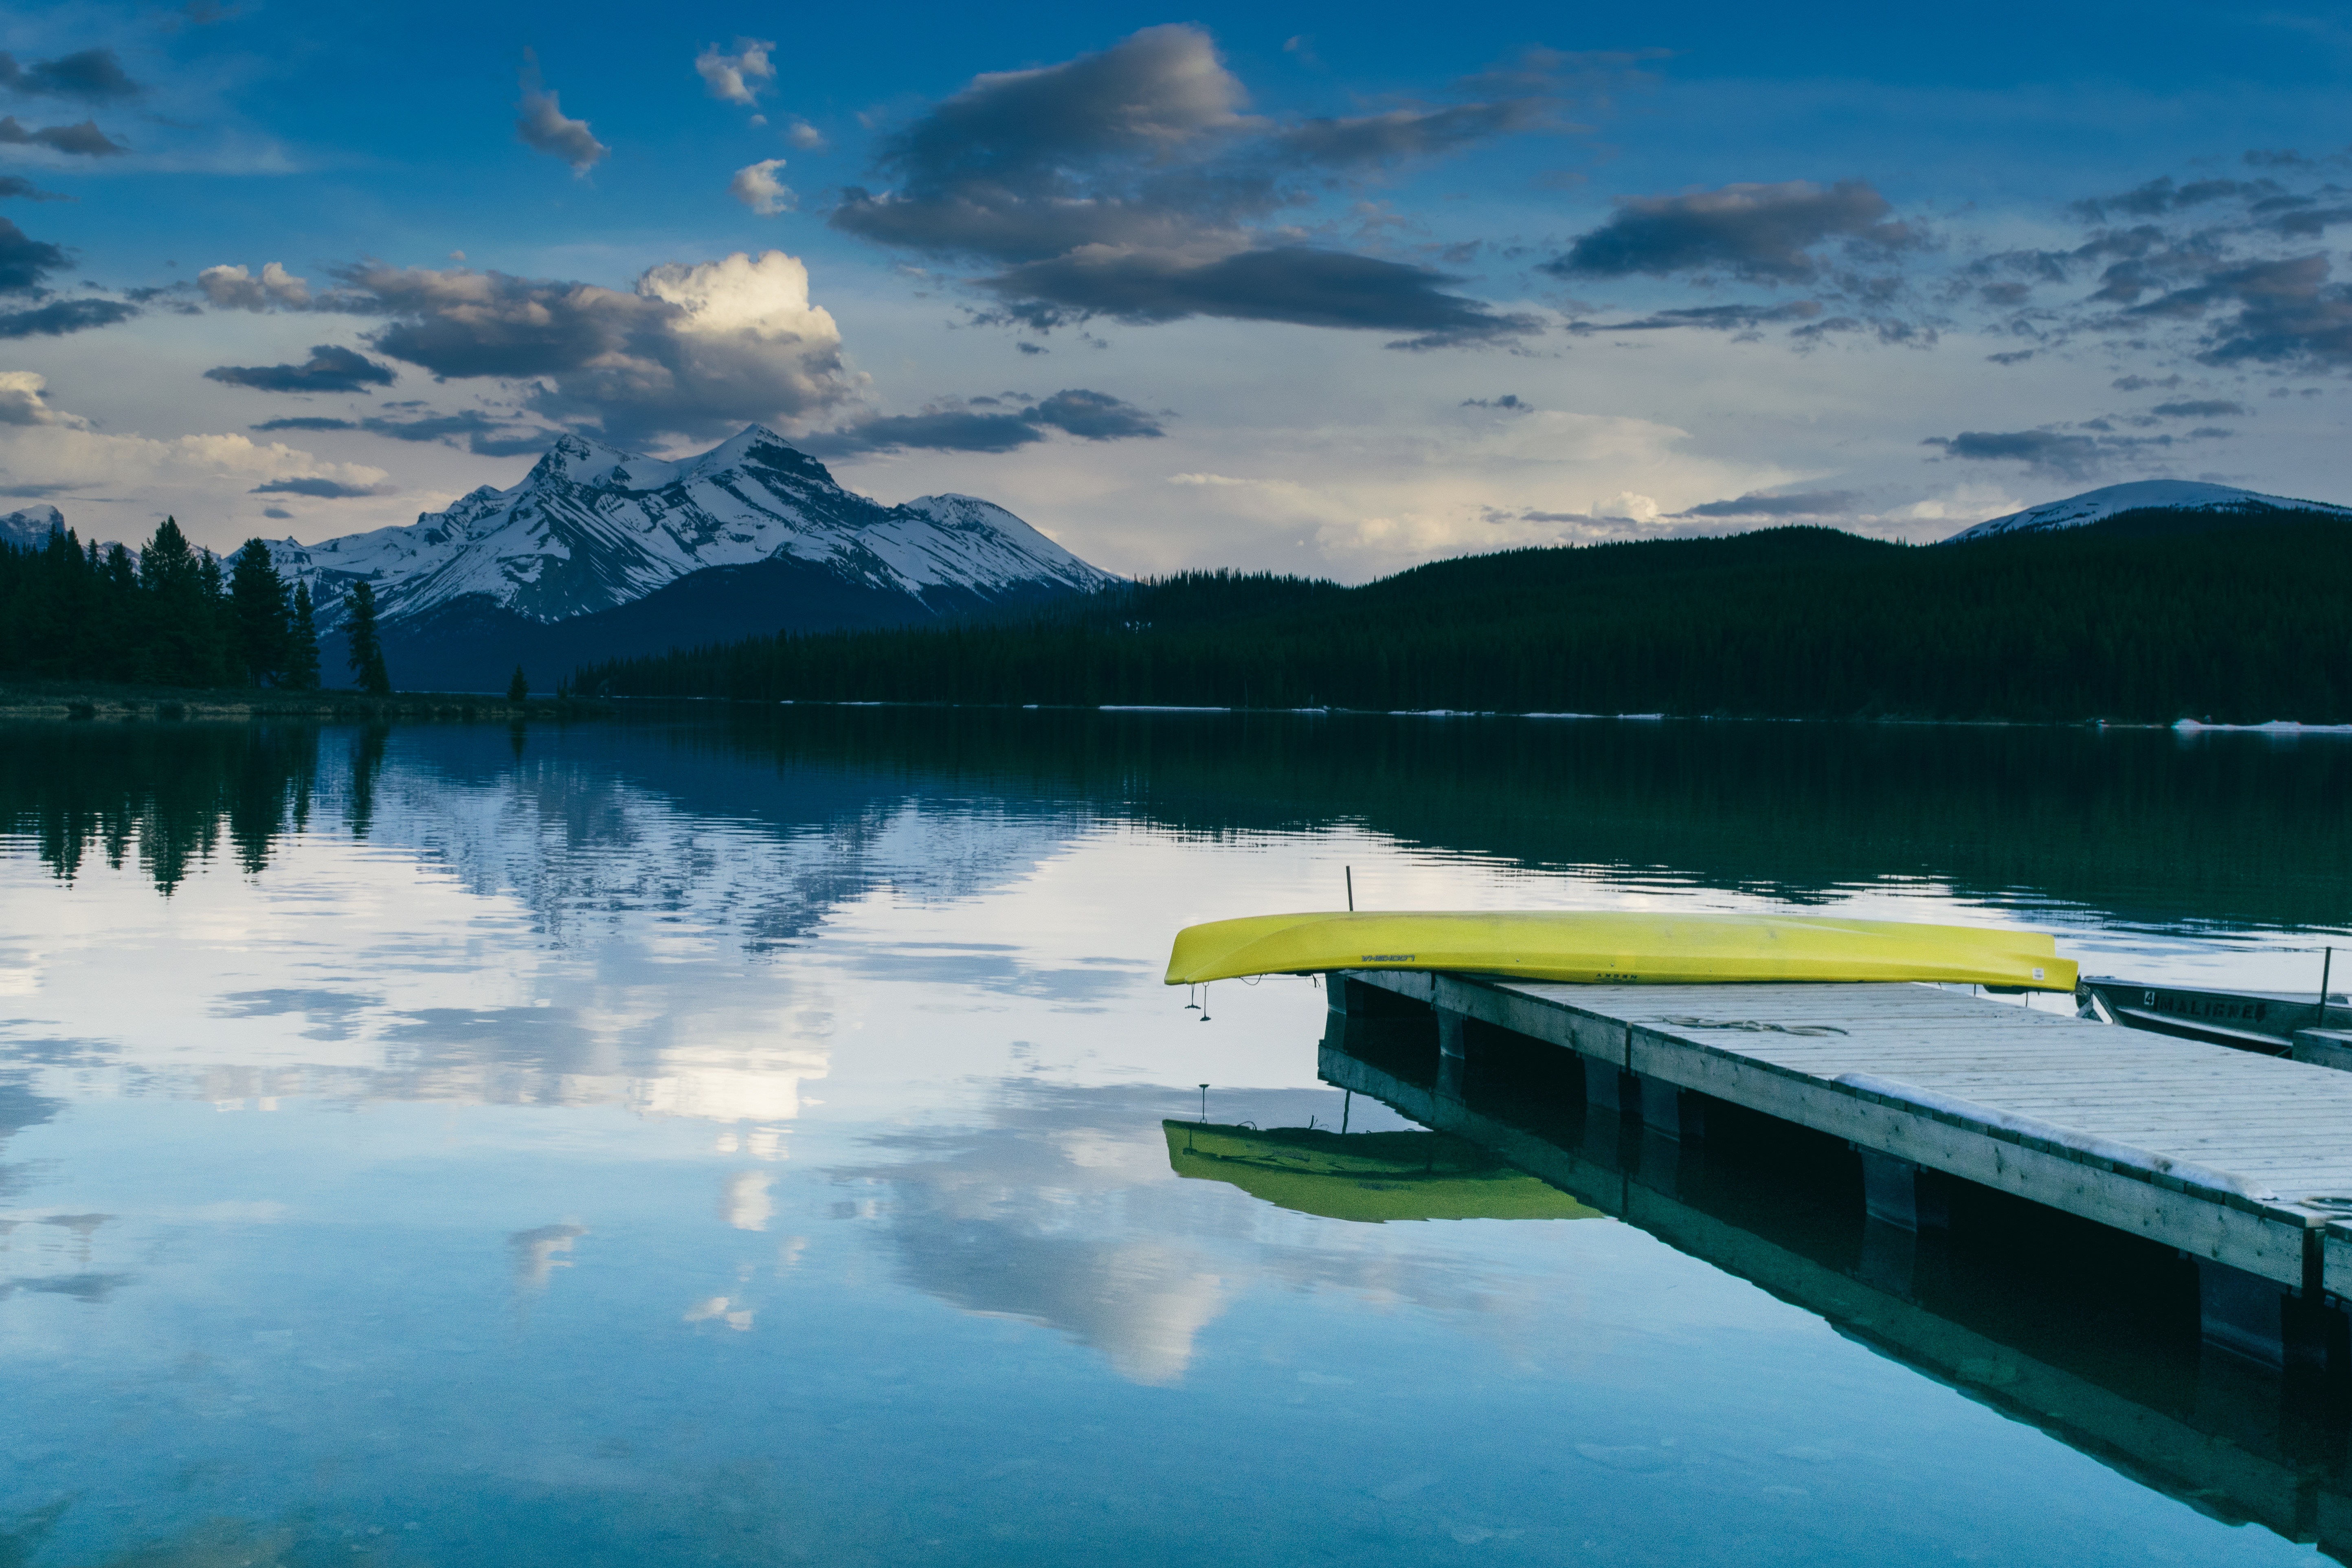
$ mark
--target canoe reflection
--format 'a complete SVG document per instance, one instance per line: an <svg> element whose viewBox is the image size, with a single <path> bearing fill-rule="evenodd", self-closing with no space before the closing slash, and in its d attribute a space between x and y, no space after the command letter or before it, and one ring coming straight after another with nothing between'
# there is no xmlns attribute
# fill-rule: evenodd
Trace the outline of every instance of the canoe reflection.
<svg viewBox="0 0 2352 1568"><path fill-rule="evenodd" d="M1268 1130L1171 1120L1163 1122L1171 1169L1181 1177L1225 1182L1278 1207L1322 1217L1367 1223L1446 1219L1576 1219L1600 1216L1600 1212L1509 1164L1477 1143L1435 1131L1389 1131L1346 1134L1316 1129L1281 1128Z"/></svg>

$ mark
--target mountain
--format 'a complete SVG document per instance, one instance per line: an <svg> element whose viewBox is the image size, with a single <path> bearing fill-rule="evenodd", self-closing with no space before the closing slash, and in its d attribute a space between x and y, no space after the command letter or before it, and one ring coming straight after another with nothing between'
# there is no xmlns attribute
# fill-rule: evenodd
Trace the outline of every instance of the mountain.
<svg viewBox="0 0 2352 1568"><path fill-rule="evenodd" d="M2210 514L2210 525L2223 526L2233 521L2284 512L2319 513L2352 519L2352 508L2271 495L2222 485L2190 481L2150 480L2108 486L1973 525L1941 542L1954 543L2014 533L2045 532L2090 525L2130 512L2171 513L2161 524L2150 518L2148 523L2176 530L2186 521L2177 514Z"/></svg>
<svg viewBox="0 0 2352 1568"><path fill-rule="evenodd" d="M486 486L415 523L303 545L288 539L270 547L279 570L338 605L349 584L365 578L375 587L391 669L404 688L467 689L499 685L518 661L545 680L582 661L765 633L906 625L1089 592L1118 580L1070 553L1003 508L972 497L945 493L888 507L841 488L821 463L755 425L706 453L674 462L635 456L572 435L559 439L519 485L502 491Z"/></svg>
<svg viewBox="0 0 2352 1568"><path fill-rule="evenodd" d="M39 549L45 547L49 534L64 526L60 510L53 505L40 505L0 514L0 542L19 549Z"/></svg>

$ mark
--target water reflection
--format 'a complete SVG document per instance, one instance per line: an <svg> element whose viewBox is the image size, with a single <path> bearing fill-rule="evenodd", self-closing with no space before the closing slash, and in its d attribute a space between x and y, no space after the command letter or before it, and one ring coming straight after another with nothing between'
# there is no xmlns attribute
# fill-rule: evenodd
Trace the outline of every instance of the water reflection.
<svg viewBox="0 0 2352 1568"><path fill-rule="evenodd" d="M2030 1283L1974 1255L1891 1254L1808 1185L1807 1162L1586 1143L1491 1100L1439 1107L1400 1058L1388 1107L1317 1079L1324 995L1302 980L1220 988L1211 1026L1156 983L1169 928L1187 918L1337 898L1344 865L1372 897L1437 904L1818 901L2074 921L2075 933L2159 952L2217 918L2297 942L2296 922L2340 920L2339 752L2142 737L1793 730L833 712L571 726L9 731L0 752L0 1562L372 1558L462 1563L1097 1562L1178 1555L1276 1562L1910 1562L1966 1550L2006 1561L2286 1560L2288 1547L2208 1515L2296 1522L2228 1468L2249 1463L2336 1507L2284 1415L2210 1373L2163 1310L2159 1265L2079 1246ZM2209 1447L2130 1448L2131 1419ZM1215 1179L1192 1179L1209 1121Z"/></svg>

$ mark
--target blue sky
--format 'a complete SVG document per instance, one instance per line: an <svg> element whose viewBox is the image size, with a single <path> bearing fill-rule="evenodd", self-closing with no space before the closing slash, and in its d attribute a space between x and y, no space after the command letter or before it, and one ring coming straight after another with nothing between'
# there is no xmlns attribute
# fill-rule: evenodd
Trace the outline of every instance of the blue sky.
<svg viewBox="0 0 2352 1568"><path fill-rule="evenodd" d="M1 20L0 507L48 503L101 537L142 536L167 510L215 547L260 532L308 541L411 520L481 484L512 484L557 429L675 454L761 419L885 500L950 489L997 500L1114 570L1236 563L1360 576L1464 550L1816 521L1915 539L2103 482L2183 476L2346 501L2344 370L2352 365L2352 117L2343 112L2352 22L2324 9L2021 5L1893 17L1882 7L1685 5L1667 15L1504 6L1459 16L1307 4L1169 13L1076 9L445 6L314 8L19 5Z"/></svg>

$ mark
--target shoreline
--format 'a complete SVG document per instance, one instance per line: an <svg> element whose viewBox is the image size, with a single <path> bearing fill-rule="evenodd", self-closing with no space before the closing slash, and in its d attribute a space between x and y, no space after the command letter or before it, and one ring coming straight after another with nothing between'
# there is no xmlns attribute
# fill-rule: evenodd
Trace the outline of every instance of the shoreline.
<svg viewBox="0 0 2352 1568"><path fill-rule="evenodd" d="M402 691L381 699L346 689L298 692L262 689L188 689L65 682L0 684L0 722L110 722L263 721L279 720L376 722L395 721L526 721L610 717L617 710L609 700L548 696L512 700L498 694Z"/></svg>

